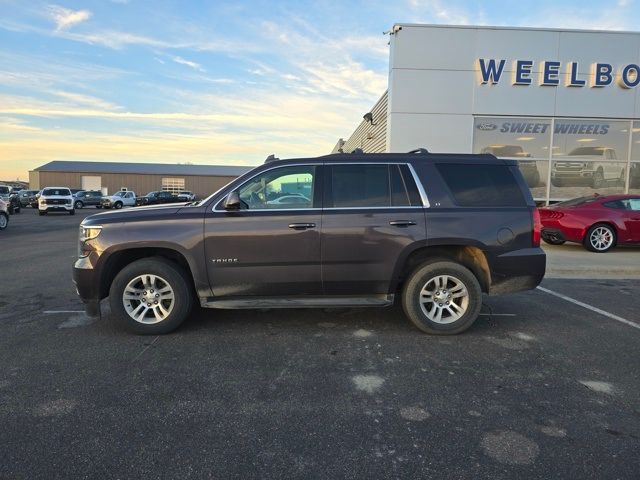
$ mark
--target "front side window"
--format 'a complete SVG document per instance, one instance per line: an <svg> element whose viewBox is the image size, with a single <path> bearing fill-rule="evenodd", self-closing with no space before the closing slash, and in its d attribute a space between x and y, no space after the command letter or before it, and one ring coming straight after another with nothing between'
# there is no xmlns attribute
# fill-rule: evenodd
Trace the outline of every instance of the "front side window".
<svg viewBox="0 0 640 480"><path fill-rule="evenodd" d="M238 189L243 209L255 210L270 209L311 208L313 203L315 172L315 166L291 166L269 170L253 178Z"/></svg>

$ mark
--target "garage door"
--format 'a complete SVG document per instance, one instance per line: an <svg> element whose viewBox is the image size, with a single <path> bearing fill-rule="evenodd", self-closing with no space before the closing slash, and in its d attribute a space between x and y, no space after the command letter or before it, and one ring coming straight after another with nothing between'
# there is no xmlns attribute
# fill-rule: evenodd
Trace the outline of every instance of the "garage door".
<svg viewBox="0 0 640 480"><path fill-rule="evenodd" d="M82 176L81 181L81 186L83 190L101 190L102 185L101 184L101 176Z"/></svg>

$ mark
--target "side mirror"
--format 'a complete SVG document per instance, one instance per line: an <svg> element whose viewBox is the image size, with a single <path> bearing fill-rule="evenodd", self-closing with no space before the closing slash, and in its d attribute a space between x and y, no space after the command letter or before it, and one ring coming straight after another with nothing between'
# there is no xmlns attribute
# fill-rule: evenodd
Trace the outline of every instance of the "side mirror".
<svg viewBox="0 0 640 480"><path fill-rule="evenodd" d="M236 210L240 209L241 205L241 200L238 191L231 191L228 195L224 203L224 208L227 210Z"/></svg>

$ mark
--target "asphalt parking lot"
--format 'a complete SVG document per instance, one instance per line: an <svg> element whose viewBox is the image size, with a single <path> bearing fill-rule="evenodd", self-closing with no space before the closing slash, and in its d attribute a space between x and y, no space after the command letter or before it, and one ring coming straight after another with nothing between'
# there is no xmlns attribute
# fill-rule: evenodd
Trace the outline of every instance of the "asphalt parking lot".
<svg viewBox="0 0 640 480"><path fill-rule="evenodd" d="M400 308L331 310L197 311L179 331L163 337L140 337L121 332L109 320L108 308L99 322L85 317L70 278L79 221L96 210L42 217L27 207L0 234L2 277L0 308L0 478L346 478L638 478L640 442L640 301L638 280L545 279L540 290L503 297L486 297L482 315L471 331L456 337L430 337L419 332L404 319Z"/></svg>

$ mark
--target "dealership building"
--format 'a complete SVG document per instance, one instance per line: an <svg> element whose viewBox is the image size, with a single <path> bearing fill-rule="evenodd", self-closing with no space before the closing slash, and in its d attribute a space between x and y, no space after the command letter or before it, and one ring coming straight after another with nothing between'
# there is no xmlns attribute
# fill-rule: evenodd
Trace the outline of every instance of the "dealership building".
<svg viewBox="0 0 640 480"><path fill-rule="evenodd" d="M560 200L593 193L640 193L640 33L492 27L396 24L390 33L389 87L348 139L339 141L333 151L349 152L357 148L367 152L403 152L422 147L434 152L469 153L491 153L500 157L516 159L535 199L545 202Z"/></svg>
<svg viewBox="0 0 640 480"><path fill-rule="evenodd" d="M63 161L52 161L29 172L29 188L38 190L47 186L63 186L88 190L98 190L108 195L123 189L133 191L138 195L144 195L151 191L168 191L175 193L187 190L196 194L197 198L204 198L252 168L247 166L202 165L178 164L97 162Z"/></svg>

